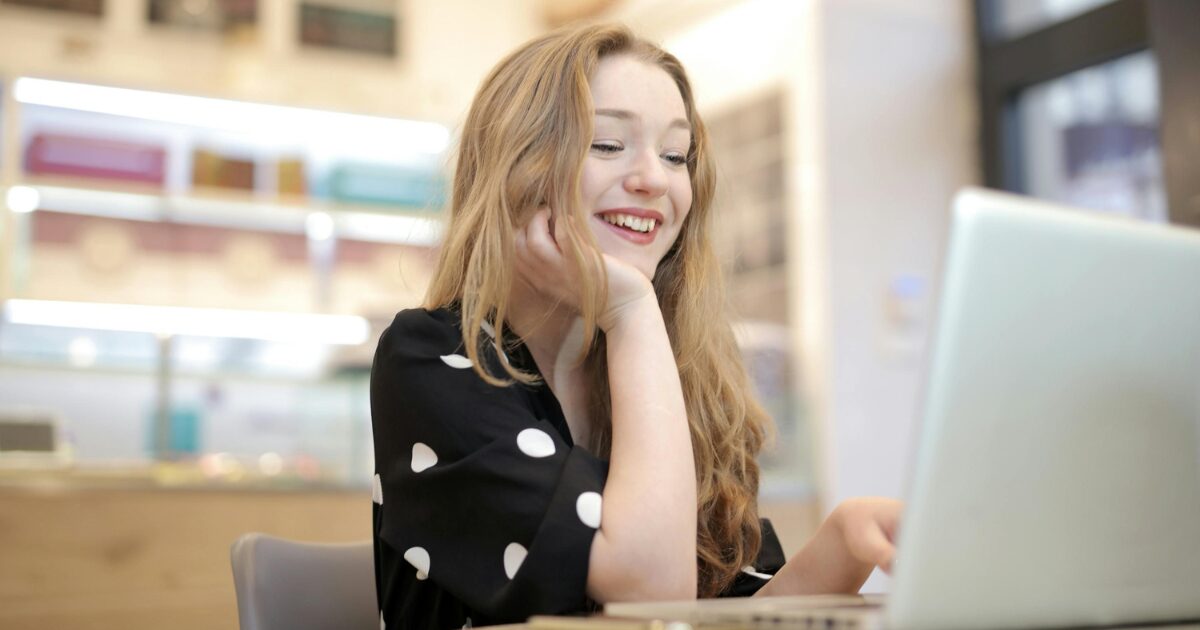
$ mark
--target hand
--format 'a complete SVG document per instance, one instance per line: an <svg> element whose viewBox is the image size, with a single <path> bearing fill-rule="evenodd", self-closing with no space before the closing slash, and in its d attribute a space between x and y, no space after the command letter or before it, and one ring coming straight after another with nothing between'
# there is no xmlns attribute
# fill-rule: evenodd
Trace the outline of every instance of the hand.
<svg viewBox="0 0 1200 630"><path fill-rule="evenodd" d="M839 504L831 515L841 531L846 548L854 559L880 568L890 575L895 551L895 542L897 529L904 505L896 500L884 498L854 498Z"/></svg>
<svg viewBox="0 0 1200 630"><path fill-rule="evenodd" d="M516 271L519 280L534 290L576 311L580 311L579 278L581 273L570 256L565 255L559 244L565 242L565 237L553 222L553 217L549 207L537 210L525 226L517 230L515 237ZM607 254L601 254L607 275L607 301L596 323L606 332L620 321L622 312L631 304L645 298L654 299L653 286L647 278L633 266Z"/></svg>

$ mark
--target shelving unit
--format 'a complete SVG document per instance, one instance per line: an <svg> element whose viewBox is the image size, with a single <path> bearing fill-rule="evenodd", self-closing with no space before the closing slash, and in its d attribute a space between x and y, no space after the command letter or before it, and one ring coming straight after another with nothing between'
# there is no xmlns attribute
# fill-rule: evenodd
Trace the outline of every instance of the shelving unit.
<svg viewBox="0 0 1200 630"><path fill-rule="evenodd" d="M299 237L275 247L294 260L297 247L306 250L317 293L327 293L334 277L339 242L344 250L369 248L369 244L426 248L436 244L440 234L440 165L450 135L444 127L429 123L19 77L6 88L3 182L9 207L4 255L8 272L0 298L28 297L28 276L41 233L31 213L49 212L61 215L58 222L92 219L160 224L185 241L188 228L218 228L222 233L209 232L202 238L230 240L237 233ZM105 155L87 142L114 144L118 141L156 153L153 173L139 181L86 176ZM239 189L208 186L199 159L222 153L237 157ZM37 157L65 162L49 174L27 171L32 143L51 137L64 146L47 149ZM283 158L305 173L282 192L276 167ZM320 294L312 301L312 311L347 311ZM137 162L141 155L116 155L125 162ZM113 223L112 231L129 230L125 223ZM73 169L84 171L84 176L60 174ZM372 203L390 198L403 205ZM73 149L79 155L62 157Z"/></svg>
<svg viewBox="0 0 1200 630"><path fill-rule="evenodd" d="M282 445L307 461L315 457L338 479L357 482L365 456L365 371L376 321L411 301L423 282L423 266L440 236L440 211L434 195L449 134L441 125L314 110L21 78L5 83L2 163L3 208L0 363L9 384L52 382L69 389L78 380L76 403L61 408L77 432L91 437L78 451L84 457L134 457L148 448L158 459L173 459L235 444ZM77 143L85 152L93 146L157 146L157 175L133 182L85 174L103 155L66 156L83 165L84 175L28 172L30 143L51 136L70 149L72 138L99 139L98 144ZM254 174L234 188L203 185L195 161L200 150L233 156ZM265 416L295 417L297 425L274 437L238 423ZM305 168L303 185L283 191L275 166L285 159ZM46 392L4 393L11 402L58 409ZM413 194L380 192L391 172L410 185L430 184ZM121 385L114 389L91 386L100 377ZM402 279L400 266L405 260L417 262ZM372 198L395 198L404 204L371 203ZM318 419L313 410L328 406L328 418ZM206 431L215 444L195 444ZM353 185L366 186L356 200ZM224 395L240 402L221 404Z"/></svg>

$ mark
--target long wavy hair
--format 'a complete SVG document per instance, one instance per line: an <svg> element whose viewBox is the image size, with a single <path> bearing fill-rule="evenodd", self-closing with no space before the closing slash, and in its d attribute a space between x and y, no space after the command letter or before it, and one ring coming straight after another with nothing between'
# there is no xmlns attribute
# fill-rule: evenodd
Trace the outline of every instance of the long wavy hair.
<svg viewBox="0 0 1200 630"><path fill-rule="evenodd" d="M728 318L721 270L711 243L715 169L703 123L696 111L691 87L680 61L657 46L638 38L622 25L594 25L561 30L528 42L499 63L479 87L462 130L453 185L449 223L424 306L459 308L466 351L480 376L495 385L535 382L536 376L503 364L504 378L490 373L480 355L488 342L501 353L514 271L514 234L539 206L549 206L566 239L561 248L580 268L581 314L590 349L582 361L588 384L592 450L607 458L611 447L611 405L603 334L595 325L606 299L604 267L580 201L580 175L593 135L593 107L588 81L602 58L624 54L661 68L674 80L684 101L693 136L686 161L693 193L692 206L675 244L660 263L653 280L679 371L694 451L698 496L698 596L715 596L731 584L743 567L753 564L762 543L757 506L759 471L756 458L770 430L768 416L754 398ZM480 332L483 321L491 322L495 334L486 339Z"/></svg>

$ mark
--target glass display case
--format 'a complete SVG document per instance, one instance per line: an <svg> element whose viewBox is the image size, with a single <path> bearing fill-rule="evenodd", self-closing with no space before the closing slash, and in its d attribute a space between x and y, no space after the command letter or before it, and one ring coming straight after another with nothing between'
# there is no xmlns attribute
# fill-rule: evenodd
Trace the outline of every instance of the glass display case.
<svg viewBox="0 0 1200 630"><path fill-rule="evenodd" d="M449 130L429 123L20 77L6 86L3 179L5 236L0 334L0 417L53 417L63 464L80 468L117 467L146 471L171 483L367 485L372 470L367 383L375 339L395 311L414 304L423 290L440 232L444 156Z"/></svg>

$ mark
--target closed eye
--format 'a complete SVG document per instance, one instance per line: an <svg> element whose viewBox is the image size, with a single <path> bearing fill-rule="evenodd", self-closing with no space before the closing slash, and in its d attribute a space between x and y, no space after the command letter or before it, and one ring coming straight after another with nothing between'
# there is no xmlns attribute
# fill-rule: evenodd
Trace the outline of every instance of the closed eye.
<svg viewBox="0 0 1200 630"><path fill-rule="evenodd" d="M594 142L590 145L592 150L602 153L615 153L620 151L624 148L620 143L609 141L602 142Z"/></svg>

